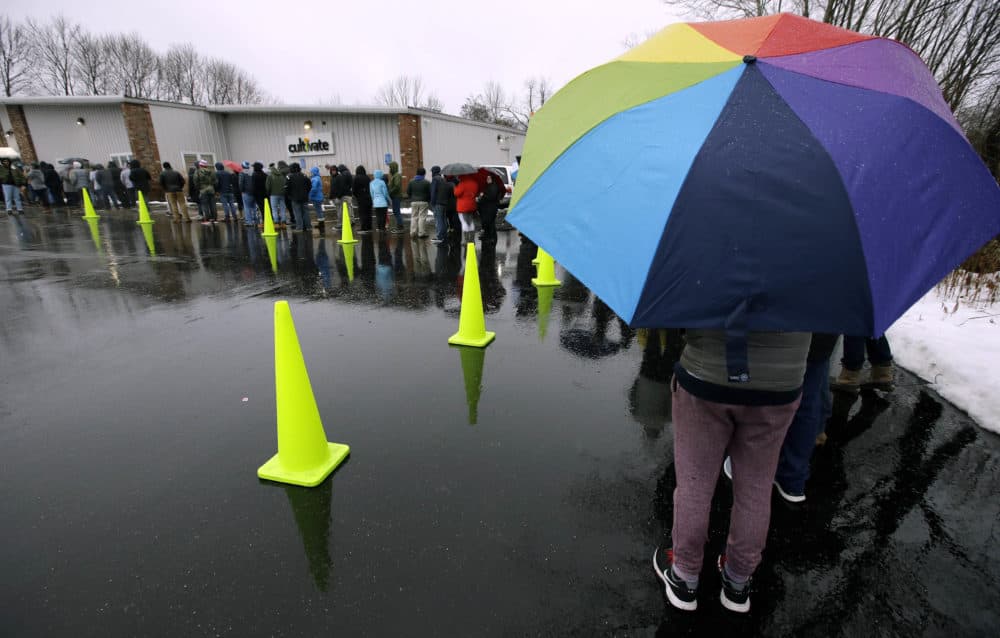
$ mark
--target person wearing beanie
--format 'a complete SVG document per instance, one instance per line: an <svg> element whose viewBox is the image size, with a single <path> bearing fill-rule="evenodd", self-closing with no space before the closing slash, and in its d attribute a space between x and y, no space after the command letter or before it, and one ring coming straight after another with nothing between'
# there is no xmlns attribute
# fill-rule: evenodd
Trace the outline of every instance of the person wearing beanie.
<svg viewBox="0 0 1000 638"><path fill-rule="evenodd" d="M294 216L293 222L293 232L311 231L311 227L308 204L310 192L312 185L309 178L302 173L300 164L296 162L289 165L289 173L285 185L285 193L291 204Z"/></svg>
<svg viewBox="0 0 1000 638"><path fill-rule="evenodd" d="M191 222L185 199L185 179L178 171L174 170L169 162L164 162L162 171L159 178L159 182L165 193L168 205L168 212L172 214L174 223Z"/></svg>
<svg viewBox="0 0 1000 638"><path fill-rule="evenodd" d="M134 186L136 191L141 192L144 198L148 200L150 192L151 181L152 177L148 170L142 167L138 160L132 160L130 163L131 169L130 178Z"/></svg>

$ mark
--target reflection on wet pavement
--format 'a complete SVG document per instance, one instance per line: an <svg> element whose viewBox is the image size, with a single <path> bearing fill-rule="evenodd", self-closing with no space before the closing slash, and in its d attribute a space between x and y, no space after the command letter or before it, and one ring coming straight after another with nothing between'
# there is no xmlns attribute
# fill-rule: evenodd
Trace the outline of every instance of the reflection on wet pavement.
<svg viewBox="0 0 1000 638"><path fill-rule="evenodd" d="M0 362L0 447L4 452L0 516L7 532L0 548L0 633L13 636L248 635L632 636L721 634L804 636L994 635L1000 625L1000 569L993 557L999 518L1000 444L917 379L902 372L897 392L836 399L825 445L817 450L805 508L792 509L775 500L772 527L749 618L721 611L714 572L706 565L698 613L672 612L649 565L654 546L669 540L673 476L669 378L681 346L677 330L632 330L570 274L559 271L562 287L532 287L534 246L511 231L477 250L487 326L499 336L486 351L446 345L457 324L464 276L464 246L410 240L407 236L363 236L356 246L339 246L335 232L313 236L284 232L270 242L242 226L170 224L156 210L149 234L122 212L91 224L62 212L0 219ZM274 450L272 303L289 299L327 434L352 446L351 458L316 490L257 481L254 470ZM724 477L718 484L706 560L724 543L731 492Z"/></svg>

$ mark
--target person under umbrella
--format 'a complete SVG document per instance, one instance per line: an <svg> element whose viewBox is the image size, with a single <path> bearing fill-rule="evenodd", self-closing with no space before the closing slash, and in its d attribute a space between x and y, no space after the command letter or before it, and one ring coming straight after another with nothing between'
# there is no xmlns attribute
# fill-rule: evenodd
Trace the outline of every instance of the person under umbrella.
<svg viewBox="0 0 1000 638"><path fill-rule="evenodd" d="M454 193L456 200L456 207L461 224L463 235L463 241L470 241L475 230L474 214L476 210L476 197L479 192L479 185L477 180L472 174L459 176L459 184L455 188Z"/></svg>

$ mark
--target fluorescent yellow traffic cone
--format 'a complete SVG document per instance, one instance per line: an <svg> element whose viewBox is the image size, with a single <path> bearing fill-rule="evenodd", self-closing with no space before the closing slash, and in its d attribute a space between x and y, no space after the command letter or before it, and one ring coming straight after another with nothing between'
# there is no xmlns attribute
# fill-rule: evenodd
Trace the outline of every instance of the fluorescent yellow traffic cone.
<svg viewBox="0 0 1000 638"><path fill-rule="evenodd" d="M537 287L538 301L538 326L539 342L544 341L547 331L552 302L555 290L555 286L541 286Z"/></svg>
<svg viewBox="0 0 1000 638"><path fill-rule="evenodd" d="M308 487L318 486L350 453L347 445L328 442L313 393L289 306L287 301L277 301L274 308L276 397L278 453L258 469L258 478Z"/></svg>
<svg viewBox="0 0 1000 638"><path fill-rule="evenodd" d="M99 218L95 214L94 218L87 219L87 221L94 244L97 251L98 255L103 255L100 237L98 221Z"/></svg>
<svg viewBox="0 0 1000 638"><path fill-rule="evenodd" d="M141 225L141 229L144 236L147 247L151 256L156 256L153 232L152 233L152 228L149 224ZM142 224L141 220L139 223Z"/></svg>
<svg viewBox="0 0 1000 638"><path fill-rule="evenodd" d="M348 275L349 282L352 282L354 278L355 258L355 246L352 244L344 244L342 247L344 258Z"/></svg>
<svg viewBox="0 0 1000 638"><path fill-rule="evenodd" d="M345 201L343 205L343 213L341 233L341 237L338 241L339 244L354 244L358 243L358 240L354 239L349 213L348 205Z"/></svg>
<svg viewBox="0 0 1000 638"><path fill-rule="evenodd" d="M273 273L277 273L277 254L276 237L272 236L264 236L264 239Z"/></svg>
<svg viewBox="0 0 1000 638"><path fill-rule="evenodd" d="M99 217L96 213L89 195L87 188L82 188L81 190L84 206L85 213L83 217L86 219L98 219Z"/></svg>
<svg viewBox="0 0 1000 638"><path fill-rule="evenodd" d="M537 287L558 286L562 283L555 278L555 268L554 259L545 251L539 246L537 254L538 263L537 268L537 277L532 279L532 284Z"/></svg>
<svg viewBox="0 0 1000 638"><path fill-rule="evenodd" d="M263 237L276 237L278 234L274 227L274 223L269 202L269 199L265 198L264 215L264 228L262 234Z"/></svg>
<svg viewBox="0 0 1000 638"><path fill-rule="evenodd" d="M148 208L141 190L137 191L138 197L139 219L137 223L144 225L149 225L155 223L150 217Z"/></svg>
<svg viewBox="0 0 1000 638"><path fill-rule="evenodd" d="M476 425L478 418L478 405L482 389L482 381L485 355L486 351L484 348L478 348L461 346L457 348L460 352L461 361L468 408L468 421L469 425Z"/></svg>
<svg viewBox="0 0 1000 638"><path fill-rule="evenodd" d="M484 314L475 247L473 243L468 243L460 317L459 331L448 339L448 344L481 347L485 347L495 339L495 333L486 331Z"/></svg>

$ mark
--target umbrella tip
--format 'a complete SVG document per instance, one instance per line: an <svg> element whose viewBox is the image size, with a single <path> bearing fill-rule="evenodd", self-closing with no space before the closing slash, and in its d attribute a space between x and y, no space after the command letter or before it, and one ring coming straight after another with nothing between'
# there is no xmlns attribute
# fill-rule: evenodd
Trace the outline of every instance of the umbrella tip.
<svg viewBox="0 0 1000 638"><path fill-rule="evenodd" d="M757 60L756 56L752 55L745 55L743 58L743 62L746 64L754 64Z"/></svg>

